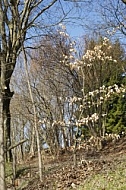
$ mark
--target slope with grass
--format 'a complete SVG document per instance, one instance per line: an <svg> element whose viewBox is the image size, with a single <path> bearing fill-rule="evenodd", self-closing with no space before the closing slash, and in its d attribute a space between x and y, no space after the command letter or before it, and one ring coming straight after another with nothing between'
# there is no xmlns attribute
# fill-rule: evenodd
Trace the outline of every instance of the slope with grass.
<svg viewBox="0 0 126 190"><path fill-rule="evenodd" d="M77 159L78 157L77 167L73 166L73 156L72 152L65 152L57 158L53 159L48 153L44 162L45 168L43 175L43 182L40 182L39 179L37 165L38 167L38 161L36 157L20 165L18 169L18 173L16 181L16 189L21 190L41 190L39 189L48 190L67 190L71 189L82 190L126 190L126 137L121 139L115 144L108 144L104 149L100 151L86 152L82 149L77 152ZM11 175L10 167L7 176ZM8 185L9 187L9 182Z"/></svg>

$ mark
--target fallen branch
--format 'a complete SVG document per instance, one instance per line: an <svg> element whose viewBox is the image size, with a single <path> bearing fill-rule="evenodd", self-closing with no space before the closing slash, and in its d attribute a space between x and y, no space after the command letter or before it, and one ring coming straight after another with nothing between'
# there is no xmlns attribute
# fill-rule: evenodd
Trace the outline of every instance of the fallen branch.
<svg viewBox="0 0 126 190"><path fill-rule="evenodd" d="M28 140L29 139L22 139L21 141L15 144L10 146L7 150L8 151L12 149L13 149L21 144L22 144Z"/></svg>

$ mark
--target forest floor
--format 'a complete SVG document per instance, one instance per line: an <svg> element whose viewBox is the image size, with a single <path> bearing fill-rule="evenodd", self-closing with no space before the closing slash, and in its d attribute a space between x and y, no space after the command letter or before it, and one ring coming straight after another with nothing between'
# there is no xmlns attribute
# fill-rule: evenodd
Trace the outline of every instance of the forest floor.
<svg viewBox="0 0 126 190"><path fill-rule="evenodd" d="M41 182L39 181L38 168L38 161L37 156L31 160L28 160L21 164L17 171L17 178L15 181L15 189L18 190L68 190L72 189L81 190L126 190L126 136L117 142L113 145L112 143L108 144L103 150L99 151L92 151L87 152L82 149L77 152L77 164L75 167L73 164L73 154L69 151L60 154L58 158L54 159L47 153L44 160L44 164L43 181ZM8 185L8 190L12 190L13 189L10 184L9 188L9 182Z"/></svg>

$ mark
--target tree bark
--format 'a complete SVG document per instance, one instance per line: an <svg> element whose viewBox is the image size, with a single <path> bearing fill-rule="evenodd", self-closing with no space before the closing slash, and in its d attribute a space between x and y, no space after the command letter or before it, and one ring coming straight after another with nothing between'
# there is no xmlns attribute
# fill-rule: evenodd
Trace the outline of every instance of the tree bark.
<svg viewBox="0 0 126 190"><path fill-rule="evenodd" d="M35 130L34 126L32 126L32 130L31 139L30 152L31 156L34 156L35 152Z"/></svg>
<svg viewBox="0 0 126 190"><path fill-rule="evenodd" d="M12 97L14 93L10 91L10 88L6 89L4 94L3 101L3 120L4 124L5 138L5 146L7 150L11 145L11 122L10 107L10 102ZM6 161L12 161L12 154L11 149L7 152L6 153Z"/></svg>
<svg viewBox="0 0 126 190"><path fill-rule="evenodd" d="M23 142L20 146L21 156L21 160L24 160L24 147ZM20 139L24 139L24 125L22 125L22 127L20 128L22 128L20 132L20 137L21 135Z"/></svg>
<svg viewBox="0 0 126 190"><path fill-rule="evenodd" d="M0 90L0 190L6 190L5 175L5 166L4 151L4 129L3 114L3 96L1 88Z"/></svg>

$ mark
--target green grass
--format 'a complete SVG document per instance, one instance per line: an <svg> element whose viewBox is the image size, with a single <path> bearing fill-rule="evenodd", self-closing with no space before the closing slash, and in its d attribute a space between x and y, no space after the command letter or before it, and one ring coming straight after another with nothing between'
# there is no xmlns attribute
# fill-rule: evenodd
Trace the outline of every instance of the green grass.
<svg viewBox="0 0 126 190"><path fill-rule="evenodd" d="M10 163L6 163L5 166L5 171L6 177L13 175L12 174L12 163L8 162Z"/></svg>
<svg viewBox="0 0 126 190"><path fill-rule="evenodd" d="M16 170L16 175L17 179L20 175L25 175L31 168L32 167L25 165L27 166L23 165L25 166L19 165L18 164L16 168L17 172ZM5 166L5 175L6 177L14 175L13 174L12 167L12 163L10 162L8 163L6 163Z"/></svg>
<svg viewBox="0 0 126 190"><path fill-rule="evenodd" d="M5 166L5 173L7 186L8 184L11 185L12 185L13 174L12 167L12 163L6 163ZM29 166L25 166L24 164L24 166L18 165L17 167L16 178L19 178L20 180L20 177L26 175L26 174L30 169L30 167ZM19 190L28 185L28 180L22 179L21 178L22 181L20 185L17 190Z"/></svg>
<svg viewBox="0 0 126 190"><path fill-rule="evenodd" d="M126 161L123 161L123 162L116 166L114 169L110 170L110 168L107 172L107 170L102 172L101 174L97 174L90 177L86 180L85 179L85 183L79 188L77 189L80 190L126 190Z"/></svg>

